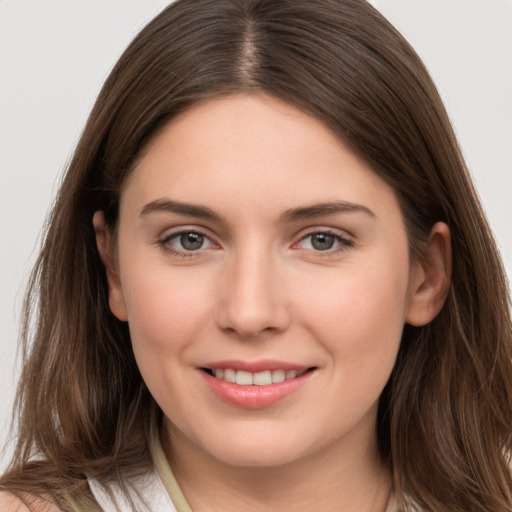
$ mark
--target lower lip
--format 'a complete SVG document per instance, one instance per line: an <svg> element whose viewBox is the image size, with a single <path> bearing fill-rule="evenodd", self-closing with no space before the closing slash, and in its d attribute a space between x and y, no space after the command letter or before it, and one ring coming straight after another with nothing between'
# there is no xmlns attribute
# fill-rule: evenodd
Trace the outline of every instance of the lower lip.
<svg viewBox="0 0 512 512"><path fill-rule="evenodd" d="M289 396L301 388L308 380L315 371L309 371L298 377L281 382L264 386L252 385L240 385L222 380L213 376L202 370L201 371L207 384L214 393L224 401L235 406L251 409L261 409L273 405Z"/></svg>

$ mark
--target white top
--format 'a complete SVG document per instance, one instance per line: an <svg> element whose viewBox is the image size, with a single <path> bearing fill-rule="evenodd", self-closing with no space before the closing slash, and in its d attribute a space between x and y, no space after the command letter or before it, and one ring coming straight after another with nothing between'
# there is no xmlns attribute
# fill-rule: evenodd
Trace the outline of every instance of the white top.
<svg viewBox="0 0 512 512"><path fill-rule="evenodd" d="M92 492L98 503L104 512L132 512L135 510L142 512L178 512L166 490L162 482L155 470L144 476L126 483L126 488L132 503L127 498L125 494L117 483L110 484L107 489L93 479L89 479L89 485Z"/></svg>
<svg viewBox="0 0 512 512"><path fill-rule="evenodd" d="M192 512L192 511L177 482L170 467L160 442L157 427L153 424L150 450L154 466L152 471L138 478L126 479L124 483L126 494L117 482L109 483L106 487L102 485L95 479L89 479L89 484L91 491L101 508L105 512L154 512Z"/></svg>
<svg viewBox="0 0 512 512"><path fill-rule="evenodd" d="M130 504L125 495L117 484L110 484L109 490L113 497L110 497L106 489L93 479L89 481L90 487L93 494L101 508L105 512L132 512L136 510L140 512L192 512L187 503L188 508L177 508L173 502L156 470L135 481L128 482L127 486L130 497L134 505ZM387 507L386 512L396 512L396 507L395 502L392 495Z"/></svg>
<svg viewBox="0 0 512 512"><path fill-rule="evenodd" d="M168 463L157 434L154 435L151 449L154 466L153 470L141 477L125 480L125 486L129 499L123 491L120 485L114 482L105 487L94 479L89 479L90 489L101 508L105 512L154 512L192 512L192 511L177 482ZM396 512L396 506L393 494L392 494L385 512Z"/></svg>

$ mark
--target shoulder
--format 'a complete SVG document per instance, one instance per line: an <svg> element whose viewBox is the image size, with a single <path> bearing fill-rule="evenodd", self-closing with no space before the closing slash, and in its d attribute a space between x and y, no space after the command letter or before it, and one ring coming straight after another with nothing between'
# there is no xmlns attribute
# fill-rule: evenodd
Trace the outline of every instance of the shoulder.
<svg viewBox="0 0 512 512"><path fill-rule="evenodd" d="M0 510L3 512L59 512L60 509L43 500L38 500L30 503L30 508L18 497L11 493L4 491L0 491Z"/></svg>
<svg viewBox="0 0 512 512"><path fill-rule="evenodd" d="M29 511L29 508L16 496L8 492L0 491L0 510L7 512L24 512Z"/></svg>

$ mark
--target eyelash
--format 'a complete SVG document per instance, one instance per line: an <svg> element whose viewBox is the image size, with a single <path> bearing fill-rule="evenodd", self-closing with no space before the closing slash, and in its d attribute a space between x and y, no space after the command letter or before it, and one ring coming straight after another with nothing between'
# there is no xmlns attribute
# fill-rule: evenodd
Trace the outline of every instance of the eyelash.
<svg viewBox="0 0 512 512"><path fill-rule="evenodd" d="M316 235L326 235L334 238L334 244L338 244L336 247L323 250L307 249L303 249L314 252L315 257L327 257L332 256L349 249L354 245L352 241L346 237L342 236L338 233L328 229L317 229L319 230L312 231L301 237L299 241L295 245L306 240L311 238ZM309 244L312 245L312 240Z"/></svg>
<svg viewBox="0 0 512 512"><path fill-rule="evenodd" d="M207 234L198 230L192 229L184 229L170 234L161 239L157 243L165 252L181 258L188 258L195 257L207 248L201 247L196 250L189 250L185 249L181 250L175 249L171 243L171 241L185 235L195 235L203 237L204 241L208 241L209 247L215 245ZM309 232L300 238L301 239L292 246L293 248L302 242L316 235L326 235L334 238L334 243L338 244L336 247L323 250L311 248L303 249L302 250L313 252L316 257L328 257L349 249L354 245L352 241L331 230L325 229L319 229L314 231ZM301 250L301 248L296 249Z"/></svg>
<svg viewBox="0 0 512 512"><path fill-rule="evenodd" d="M177 239L185 235L197 235L204 238L204 241L208 241L209 245L214 245L209 236L202 232L198 230L192 229L187 229L172 233L166 236L162 239L157 242L158 244L165 252L181 258L188 258L196 256L196 253L200 253L205 248L201 247L196 250L188 250L184 248L183 250L179 250L175 249L171 243L172 240Z"/></svg>

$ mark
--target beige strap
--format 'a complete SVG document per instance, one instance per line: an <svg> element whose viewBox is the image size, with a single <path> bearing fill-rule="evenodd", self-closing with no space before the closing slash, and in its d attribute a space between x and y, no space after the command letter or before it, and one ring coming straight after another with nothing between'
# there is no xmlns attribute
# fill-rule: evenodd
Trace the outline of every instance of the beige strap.
<svg viewBox="0 0 512 512"><path fill-rule="evenodd" d="M177 512L193 512L181 490L170 467L160 442L157 428L153 429L153 430L153 436L151 446L151 452L155 468L171 500L176 508Z"/></svg>

